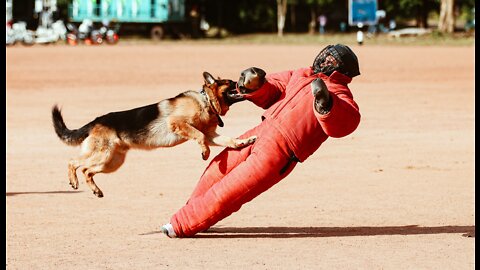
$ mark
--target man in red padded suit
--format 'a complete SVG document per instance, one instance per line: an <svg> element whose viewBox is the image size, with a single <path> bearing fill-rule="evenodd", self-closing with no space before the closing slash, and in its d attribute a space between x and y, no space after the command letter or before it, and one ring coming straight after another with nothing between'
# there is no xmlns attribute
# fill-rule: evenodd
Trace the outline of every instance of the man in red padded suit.
<svg viewBox="0 0 480 270"><path fill-rule="evenodd" d="M352 78L360 74L357 56L348 46L339 44L328 46L319 53L310 67L269 74L261 69L253 67L243 71L238 82L238 91L248 100L266 110L259 125L239 137L246 138L255 134L257 138L255 143L240 149L226 148L213 159L204 172L186 204L172 216L170 222L162 226L162 232L170 237L189 237L207 229L238 210L245 204L270 188L288 175L296 166L298 162L302 162L315 152L328 137L340 138L351 134L357 127L360 121L359 109L347 85L351 82Z"/></svg>

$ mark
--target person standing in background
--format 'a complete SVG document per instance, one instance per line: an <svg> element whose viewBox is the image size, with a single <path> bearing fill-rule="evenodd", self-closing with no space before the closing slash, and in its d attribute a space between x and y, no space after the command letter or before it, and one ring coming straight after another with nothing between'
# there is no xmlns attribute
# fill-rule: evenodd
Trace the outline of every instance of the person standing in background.
<svg viewBox="0 0 480 270"><path fill-rule="evenodd" d="M323 14L322 14L318 17L319 27L319 32L322 36L325 32L325 28L327 21L327 17Z"/></svg>

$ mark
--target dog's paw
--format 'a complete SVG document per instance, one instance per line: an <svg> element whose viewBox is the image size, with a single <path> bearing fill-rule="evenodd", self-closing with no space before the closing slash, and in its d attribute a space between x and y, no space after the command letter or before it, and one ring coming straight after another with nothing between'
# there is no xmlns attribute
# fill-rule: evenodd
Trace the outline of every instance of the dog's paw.
<svg viewBox="0 0 480 270"><path fill-rule="evenodd" d="M256 140L257 138L257 136L252 136L248 138L247 139L247 145L253 144Z"/></svg>
<svg viewBox="0 0 480 270"><path fill-rule="evenodd" d="M102 191L100 190L96 190L98 191L93 191L94 195L95 195L100 198L102 198L104 196Z"/></svg>
<svg viewBox="0 0 480 270"><path fill-rule="evenodd" d="M210 154L210 150L209 150L202 152L202 158L203 160L207 160L208 159Z"/></svg>
<svg viewBox="0 0 480 270"><path fill-rule="evenodd" d="M79 184L77 179L75 178L73 179L69 179L69 183L72 188L76 190L78 189Z"/></svg>
<svg viewBox="0 0 480 270"><path fill-rule="evenodd" d="M258 136L252 136L246 139L237 140L235 144L236 148L239 148L247 146L254 143L256 141L257 137Z"/></svg>
<svg viewBox="0 0 480 270"><path fill-rule="evenodd" d="M78 183L73 183L71 182L69 183L71 187L75 190L79 189L78 188Z"/></svg>

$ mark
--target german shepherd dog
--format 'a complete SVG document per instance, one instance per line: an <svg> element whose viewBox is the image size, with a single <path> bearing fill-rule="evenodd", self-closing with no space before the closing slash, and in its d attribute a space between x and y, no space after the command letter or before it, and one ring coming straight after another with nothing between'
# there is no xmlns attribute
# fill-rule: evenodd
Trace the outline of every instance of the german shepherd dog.
<svg viewBox="0 0 480 270"><path fill-rule="evenodd" d="M242 140L220 135L216 131L217 126L224 126L220 116L224 116L232 104L244 100L243 96L237 92L235 81L224 79L216 79L207 72L203 72L204 82L202 91L186 91L174 97L153 104L124 111L112 112L99 117L78 129L71 130L66 127L58 105L54 105L52 109L52 118L55 131L59 138L68 145L74 146L81 145L81 154L77 157L70 160L68 164L68 175L70 184L73 189L78 189L78 181L76 170L81 167L87 183L97 197L103 197L103 193L95 183L92 177L98 173L110 173L115 171L124 163L126 154L129 149L140 149L149 150L161 147L171 147L182 143L188 140L195 140L200 145L203 160L207 160L210 154L209 145L238 148L254 143L256 135Z"/></svg>

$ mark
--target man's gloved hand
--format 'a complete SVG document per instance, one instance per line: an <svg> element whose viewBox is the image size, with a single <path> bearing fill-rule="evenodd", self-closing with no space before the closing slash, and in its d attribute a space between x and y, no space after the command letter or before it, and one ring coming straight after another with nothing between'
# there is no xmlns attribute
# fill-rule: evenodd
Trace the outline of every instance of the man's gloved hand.
<svg viewBox="0 0 480 270"><path fill-rule="evenodd" d="M239 91L243 94L245 94L253 92L257 90L264 84L265 80L266 72L263 70L259 68L253 67L243 70L238 81L238 87Z"/></svg>
<svg viewBox="0 0 480 270"><path fill-rule="evenodd" d="M316 111L321 114L326 114L331 110L332 104L332 99L329 92L327 87L323 80L319 78L316 78L315 80L311 82L311 88L314 98L315 96L315 101L314 106Z"/></svg>

